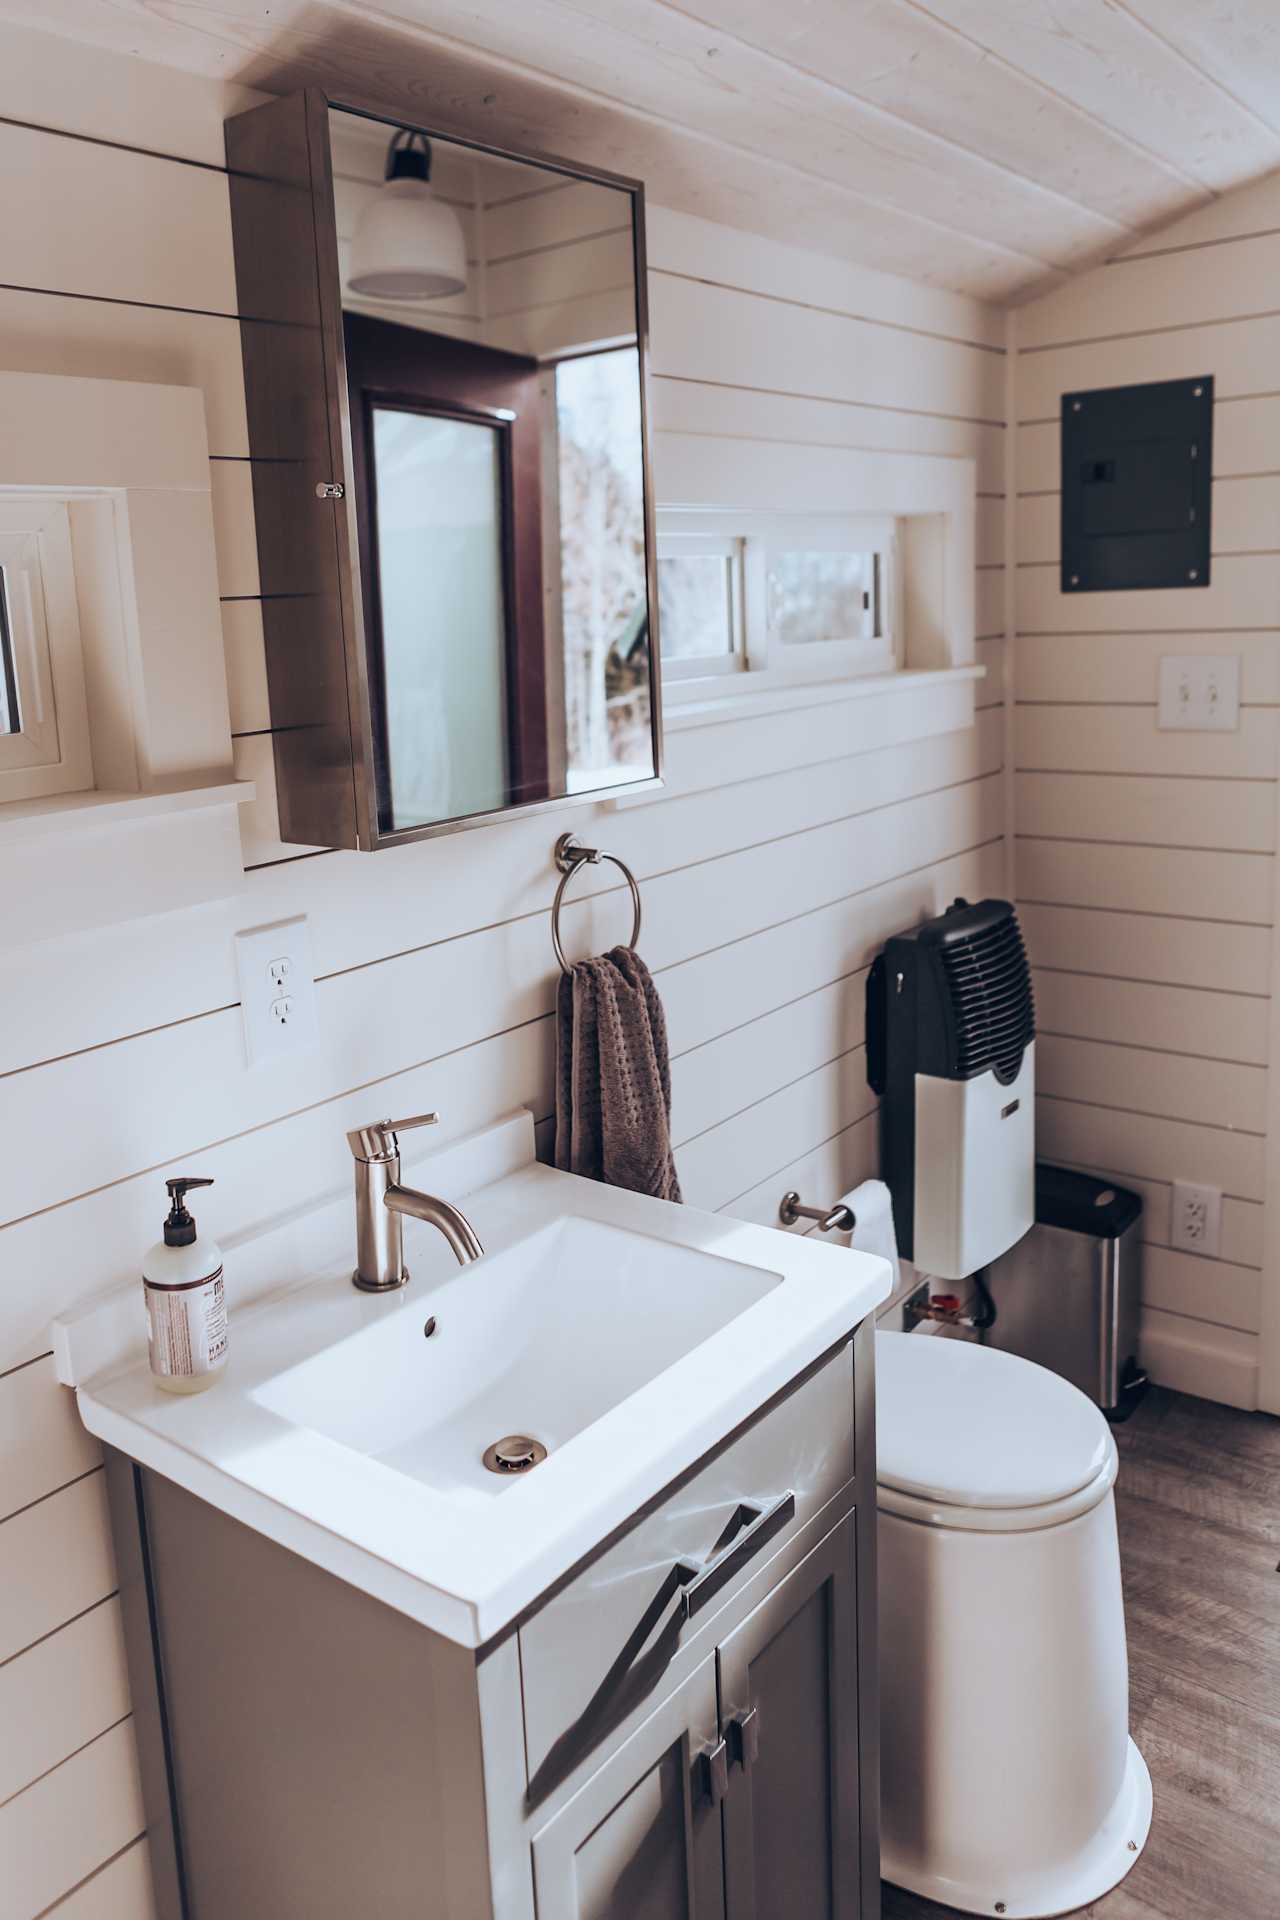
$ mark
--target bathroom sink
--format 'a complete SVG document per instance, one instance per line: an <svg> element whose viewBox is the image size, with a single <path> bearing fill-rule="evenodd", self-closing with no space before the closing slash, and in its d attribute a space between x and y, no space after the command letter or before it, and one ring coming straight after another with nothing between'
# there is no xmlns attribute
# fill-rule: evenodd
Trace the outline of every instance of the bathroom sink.
<svg viewBox="0 0 1280 1920"><path fill-rule="evenodd" d="M637 1512L837 1345L889 1293L890 1269L882 1259L599 1185L536 1164L532 1119L525 1113L423 1159L411 1170L415 1185L463 1201L486 1254L460 1269L440 1234L412 1219L404 1224L408 1285L382 1296L353 1288L353 1206L347 1195L226 1249L231 1332L228 1368L209 1392L181 1399L157 1390L147 1368L137 1292L120 1289L54 1324L59 1377L76 1388L83 1423L104 1442L270 1538L469 1648L489 1641Z"/></svg>
<svg viewBox="0 0 1280 1920"><path fill-rule="evenodd" d="M485 1499L512 1489L523 1473L516 1455L508 1468L484 1466L485 1451L505 1437L527 1437L552 1454L780 1284L781 1274L570 1214L468 1268L432 1295L429 1339L421 1315L398 1314L265 1381L253 1396L261 1406L444 1492Z"/></svg>

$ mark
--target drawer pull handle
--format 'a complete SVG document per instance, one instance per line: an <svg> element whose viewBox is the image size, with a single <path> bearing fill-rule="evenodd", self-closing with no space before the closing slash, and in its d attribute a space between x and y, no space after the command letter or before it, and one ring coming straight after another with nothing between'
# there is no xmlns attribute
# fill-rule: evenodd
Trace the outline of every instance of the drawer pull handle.
<svg viewBox="0 0 1280 1920"><path fill-rule="evenodd" d="M538 1806L606 1735L652 1692L678 1652L683 1629L794 1516L796 1496L790 1490L767 1506L741 1502L720 1537L721 1543L705 1562L682 1559L673 1563L623 1647L575 1722L560 1735L528 1784L526 1806ZM727 1770L727 1753L721 1757Z"/></svg>
<svg viewBox="0 0 1280 1920"><path fill-rule="evenodd" d="M687 1560L678 1563L680 1573L687 1579L680 1596L679 1618L686 1624L701 1611L721 1589L731 1581L795 1515L795 1493L788 1491L765 1507L742 1502L735 1517L736 1527L729 1542L702 1565Z"/></svg>
<svg viewBox="0 0 1280 1920"><path fill-rule="evenodd" d="M700 1755L704 1790L712 1807L718 1807L724 1799L728 1790L728 1758L726 1741L722 1737L717 1744Z"/></svg>
<svg viewBox="0 0 1280 1920"><path fill-rule="evenodd" d="M732 1738L734 1750L733 1758L745 1771L749 1771L759 1756L759 1711L753 1706L744 1713L733 1718L729 1724L729 1732Z"/></svg>

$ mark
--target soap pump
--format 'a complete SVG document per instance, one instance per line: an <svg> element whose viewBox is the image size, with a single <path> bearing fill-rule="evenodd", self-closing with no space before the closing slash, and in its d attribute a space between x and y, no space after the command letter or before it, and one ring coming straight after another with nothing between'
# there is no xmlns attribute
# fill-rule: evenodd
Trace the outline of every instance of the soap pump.
<svg viewBox="0 0 1280 1920"><path fill-rule="evenodd" d="M215 1241L198 1239L196 1223L184 1201L189 1190L213 1185L212 1179L186 1176L166 1180L171 1206L163 1228L163 1237L145 1254L142 1273L147 1314L150 1368L157 1386L169 1392L189 1395L211 1386L227 1360L227 1329L222 1254Z"/></svg>

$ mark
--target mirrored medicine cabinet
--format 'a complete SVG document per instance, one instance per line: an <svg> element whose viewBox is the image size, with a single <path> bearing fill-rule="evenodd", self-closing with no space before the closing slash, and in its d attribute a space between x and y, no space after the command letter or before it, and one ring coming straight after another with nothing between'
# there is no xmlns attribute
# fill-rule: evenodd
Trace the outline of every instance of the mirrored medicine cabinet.
<svg viewBox="0 0 1280 1920"><path fill-rule="evenodd" d="M226 133L273 741L282 838L303 845L376 849L525 810L657 782L661 768L653 514L645 417L644 195L639 184L550 160L497 151L355 109L311 89L232 117Z"/></svg>

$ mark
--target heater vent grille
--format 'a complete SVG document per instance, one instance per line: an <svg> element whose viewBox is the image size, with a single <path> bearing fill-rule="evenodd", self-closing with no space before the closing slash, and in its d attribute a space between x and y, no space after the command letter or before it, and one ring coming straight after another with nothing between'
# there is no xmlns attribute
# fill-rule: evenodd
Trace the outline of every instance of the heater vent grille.
<svg viewBox="0 0 1280 1920"><path fill-rule="evenodd" d="M991 1068L1004 1085L1016 1079L1025 1049L1034 1036L1034 1003L1029 969L1018 921L1012 911L996 925L944 941L939 952L955 1021L956 1067L959 1077L970 1078Z"/></svg>

